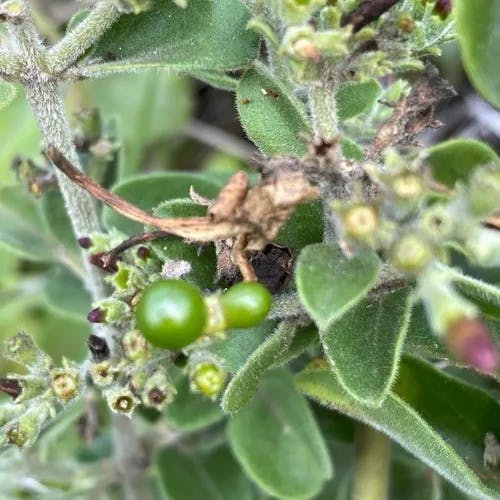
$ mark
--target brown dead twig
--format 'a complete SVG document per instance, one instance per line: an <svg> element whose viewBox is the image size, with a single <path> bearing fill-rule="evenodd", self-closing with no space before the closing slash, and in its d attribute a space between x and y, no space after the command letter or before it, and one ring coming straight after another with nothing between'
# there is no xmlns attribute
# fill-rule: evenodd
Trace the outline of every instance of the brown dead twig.
<svg viewBox="0 0 500 500"><path fill-rule="evenodd" d="M286 168L276 168L255 187L250 187L248 176L243 172L236 173L222 189L204 217L166 218L156 217L144 211L102 187L77 168L56 147L48 146L46 153L51 162L76 184L120 214L130 219L160 229L156 232L159 238L172 235L194 242L234 241L232 258L245 280L255 280L255 273L248 259L248 252L262 250L267 244L275 239L280 229L298 205L314 200L319 196L319 189L311 185L303 172ZM140 237L135 236L120 245L124 249L140 242Z"/></svg>

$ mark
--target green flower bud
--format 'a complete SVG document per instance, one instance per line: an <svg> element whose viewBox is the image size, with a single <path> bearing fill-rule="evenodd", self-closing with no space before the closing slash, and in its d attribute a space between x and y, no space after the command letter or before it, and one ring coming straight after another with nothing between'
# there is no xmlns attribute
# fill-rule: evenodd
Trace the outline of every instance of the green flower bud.
<svg viewBox="0 0 500 500"><path fill-rule="evenodd" d="M29 447L34 443L38 436L44 423L55 413L51 405L44 403L33 407L28 412L6 428L7 443L15 445L21 448L25 448Z"/></svg>
<svg viewBox="0 0 500 500"><path fill-rule="evenodd" d="M190 388L193 392L202 394L214 400L222 391L226 382L228 374L222 367L220 360L213 353L199 351L193 354L189 360L188 368L190 383Z"/></svg>
<svg viewBox="0 0 500 500"><path fill-rule="evenodd" d="M481 227L477 227L475 230L471 231L465 244L465 247L467 251L476 264L486 267L493 267L500 266L500 234L498 231Z"/></svg>
<svg viewBox="0 0 500 500"><path fill-rule="evenodd" d="M139 402L139 401L130 390L128 387L113 387L105 391L104 396L111 410L116 413L131 417Z"/></svg>
<svg viewBox="0 0 500 500"><path fill-rule="evenodd" d="M342 14L339 8L331 6L327 6L320 10L320 26L321 30L327 30L336 29L340 28L340 23Z"/></svg>
<svg viewBox="0 0 500 500"><path fill-rule="evenodd" d="M82 382L80 375L76 369L67 368L65 369L59 369L53 370L51 374L52 378L51 388L57 399L63 404L65 404L79 395L81 390Z"/></svg>
<svg viewBox="0 0 500 500"><path fill-rule="evenodd" d="M24 366L32 372L36 373L47 372L52 367L52 359L38 347L33 338L22 331L13 337L5 341L3 356L8 359Z"/></svg>
<svg viewBox="0 0 500 500"><path fill-rule="evenodd" d="M397 19L397 25L400 30L405 33L410 33L414 30L415 24L414 20L413 19L409 14L405 13L400 13Z"/></svg>
<svg viewBox="0 0 500 500"><path fill-rule="evenodd" d="M420 229L430 240L441 241L448 239L453 235L455 227L455 223L452 216L448 211L446 206L442 204L434 204L422 212L420 216Z"/></svg>
<svg viewBox="0 0 500 500"><path fill-rule="evenodd" d="M371 240L376 233L379 227L379 217L377 209L373 205L359 204L350 207L346 210L341 215L344 232L347 237L363 241Z"/></svg>
<svg viewBox="0 0 500 500"><path fill-rule="evenodd" d="M150 378L149 378L144 386L141 397L143 403L147 406L152 407L160 411L169 403L172 401L177 391L176 391L175 387L169 378L166 370L162 367L158 367Z"/></svg>
<svg viewBox="0 0 500 500"><path fill-rule="evenodd" d="M409 273L415 273L420 271L432 260L433 256L432 246L426 240L415 234L407 233L394 243L390 252L391 261L398 270Z"/></svg>
<svg viewBox="0 0 500 500"><path fill-rule="evenodd" d="M114 370L109 361L104 361L92 364L90 368L90 375L93 382L96 386L101 387L106 387L113 383L115 376Z"/></svg>
<svg viewBox="0 0 500 500"><path fill-rule="evenodd" d="M130 360L138 362L139 361L144 361L148 358L150 351L150 345L142 334L142 333L137 330L131 330L123 335L121 341L121 345L124 355Z"/></svg>
<svg viewBox="0 0 500 500"><path fill-rule="evenodd" d="M392 191L400 200L410 201L419 200L424 192L424 183L422 178L417 174L411 171L407 171L401 173L393 178L390 185Z"/></svg>
<svg viewBox="0 0 500 500"><path fill-rule="evenodd" d="M223 336L227 327L224 312L220 298L221 297L220 293L216 293L204 297L205 305L207 313L207 320L204 331L204 334L210 335L219 334Z"/></svg>

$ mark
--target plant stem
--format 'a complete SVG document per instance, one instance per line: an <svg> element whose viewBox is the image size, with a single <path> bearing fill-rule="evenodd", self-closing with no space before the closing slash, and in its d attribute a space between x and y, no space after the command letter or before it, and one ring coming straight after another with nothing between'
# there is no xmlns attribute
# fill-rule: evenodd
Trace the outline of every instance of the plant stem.
<svg viewBox="0 0 500 500"><path fill-rule="evenodd" d="M328 82L321 82L310 87L309 92L309 106L312 119L315 138L327 141L332 141L337 137L339 132L335 96L335 86Z"/></svg>
<svg viewBox="0 0 500 500"><path fill-rule="evenodd" d="M384 434L374 429L363 424L358 424L356 435L356 460L353 489L352 494L352 500L385 500L388 498L389 474L391 443L389 438Z"/></svg>
<svg viewBox="0 0 500 500"><path fill-rule="evenodd" d="M4 51L0 51L0 77L8 79L15 78L20 72L22 68L22 63L20 57L14 54L9 53Z"/></svg>
<svg viewBox="0 0 500 500"><path fill-rule="evenodd" d="M70 159L77 167L81 169L77 153L73 144L71 131L65 111L57 79L47 69L47 51L43 45L27 10L26 16L21 23L8 25L12 39L16 43L24 65L22 82L43 136L45 146L54 146ZM122 416L113 415L112 420L116 466L122 477L124 494L126 499L148 499L147 490L144 485L144 451L131 421ZM59 187L65 201L66 209L76 237L87 236L92 233L101 230L98 213L93 198L85 191L74 184L63 174L56 170ZM100 272L89 263L85 257L83 265L86 271L86 284L95 302L107 295L107 287ZM102 328L99 333L105 337L112 350L115 343L111 328ZM84 32L80 31L83 35L83 45L89 41Z"/></svg>
<svg viewBox="0 0 500 500"><path fill-rule="evenodd" d="M121 15L121 11L116 7L116 2L109 0L102 0L96 7L87 17L59 42L50 49L47 54L47 64L49 72L53 73L62 73L77 61L109 28Z"/></svg>

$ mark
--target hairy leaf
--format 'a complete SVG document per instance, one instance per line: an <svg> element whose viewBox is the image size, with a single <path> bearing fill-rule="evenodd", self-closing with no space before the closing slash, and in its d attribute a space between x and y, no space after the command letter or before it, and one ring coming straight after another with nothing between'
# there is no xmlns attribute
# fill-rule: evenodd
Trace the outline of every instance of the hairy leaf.
<svg viewBox="0 0 500 500"><path fill-rule="evenodd" d="M311 131L302 103L292 96L288 89L274 77L263 66L259 65L245 73L239 83L236 95L237 101L237 107L241 122L249 138L267 155L290 154L301 155L308 151L305 142L301 135Z"/></svg>
<svg viewBox="0 0 500 500"><path fill-rule="evenodd" d="M315 244L304 248L299 257L296 268L296 283L300 298L304 306L320 329L325 328L330 322L339 317L360 301L369 290L377 278L380 267L380 262L376 254L371 251L362 251L351 258L346 258L335 244Z"/></svg>
<svg viewBox="0 0 500 500"><path fill-rule="evenodd" d="M498 66L498 48L500 44L500 5L497 1L485 0L477 0L473 2L466 0L455 0L453 4L464 66L470 79L479 92L495 106L500 108L500 72Z"/></svg>
<svg viewBox="0 0 500 500"><path fill-rule="evenodd" d="M349 83L340 88L336 95L337 107L337 112L339 120L345 120L370 110L377 100L383 89L376 80L371 79L364 82L356 83Z"/></svg>
<svg viewBox="0 0 500 500"><path fill-rule="evenodd" d="M428 150L427 162L431 165L434 180L453 187L458 180L466 180L472 170L478 166L499 160L496 154L487 144L471 139L452 139L438 144Z"/></svg>
<svg viewBox="0 0 500 500"><path fill-rule="evenodd" d="M146 210L150 210L167 200L183 197L188 197L191 185L201 195L210 198L215 197L221 186L201 175L196 174L173 172L161 173L131 177L115 185L112 191L124 198L135 205ZM135 234L143 231L143 226L115 213L111 208L105 207L103 213L103 219L107 228L115 227L126 234Z"/></svg>
<svg viewBox="0 0 500 500"><path fill-rule="evenodd" d="M169 500L201 499L206 500L253 500L251 484L242 472L230 451L227 447L221 447L208 453L200 454L188 453L177 448L166 448L159 453L156 464L163 486Z"/></svg>
<svg viewBox="0 0 500 500"><path fill-rule="evenodd" d="M366 404L373 405L380 405L388 393L396 375L403 345L408 327L411 308L408 290L400 290L376 299L366 299L356 305L335 321L331 322L320 334L324 349L343 388L355 398Z"/></svg>
<svg viewBox="0 0 500 500"><path fill-rule="evenodd" d="M229 440L234 453L248 475L266 492L279 498L296 499L310 498L319 493L324 483L332 474L332 467L324 441L306 401L295 389L291 375L286 370L277 370L268 373L263 382L256 397L244 408L230 420L228 430Z"/></svg>
<svg viewBox="0 0 500 500"><path fill-rule="evenodd" d="M85 75L102 74L153 68L166 68L178 72L228 70L246 67L258 56L259 38L254 32L245 30L249 15L243 4L238 0L190 0L186 9L179 8L170 0L155 0L153 9L138 15L124 15L101 39L89 57L95 61L101 58L104 62L90 63L83 71Z"/></svg>
<svg viewBox="0 0 500 500"><path fill-rule="evenodd" d="M385 433L421 460L430 466L460 489L476 498L486 499L499 498L490 489L485 486L450 445L407 403L395 394L390 394L380 407L363 406L345 392L331 370L323 368L302 371L296 378L296 383L301 391L325 405L339 411L365 423Z"/></svg>

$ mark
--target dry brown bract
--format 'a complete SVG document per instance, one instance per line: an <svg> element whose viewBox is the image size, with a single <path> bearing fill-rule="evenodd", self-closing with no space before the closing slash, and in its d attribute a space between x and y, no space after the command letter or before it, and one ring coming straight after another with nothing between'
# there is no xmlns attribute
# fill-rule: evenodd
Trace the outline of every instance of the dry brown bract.
<svg viewBox="0 0 500 500"><path fill-rule="evenodd" d="M257 186L250 188L248 176L243 172L236 173L223 188L210 208L206 217L166 218L156 217L129 203L96 183L73 165L61 152L51 145L47 150L47 155L54 165L78 185L125 217L158 228L163 235L175 235L194 242L234 241L233 252L233 259L240 269L245 280L255 279L255 274L248 260L247 251L261 250L276 237L280 229L298 205L314 200L319 196L319 190L309 182L303 172L282 167L278 167L262 179ZM122 250L128 247L124 244ZM137 243L136 236L133 244Z"/></svg>

